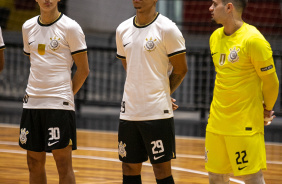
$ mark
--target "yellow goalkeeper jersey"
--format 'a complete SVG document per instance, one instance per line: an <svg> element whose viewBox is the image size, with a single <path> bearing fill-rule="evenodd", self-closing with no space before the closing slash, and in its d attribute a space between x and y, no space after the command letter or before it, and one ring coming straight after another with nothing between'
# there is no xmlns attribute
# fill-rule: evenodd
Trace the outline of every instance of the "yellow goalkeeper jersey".
<svg viewBox="0 0 282 184"><path fill-rule="evenodd" d="M210 37L210 48L212 57L216 72L216 77L213 98L210 108L210 115L208 120L207 131L224 135L252 135L259 132L264 132L264 128L262 83L260 77L275 72L275 68L273 60L271 47L270 45L263 36L254 26L244 23L235 33L230 36L226 36L223 27L216 30Z"/></svg>

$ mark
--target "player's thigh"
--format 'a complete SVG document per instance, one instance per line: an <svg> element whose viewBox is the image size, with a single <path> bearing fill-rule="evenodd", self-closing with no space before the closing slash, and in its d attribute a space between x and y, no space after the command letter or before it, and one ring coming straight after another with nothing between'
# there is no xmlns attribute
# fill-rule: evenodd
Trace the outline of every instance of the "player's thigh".
<svg viewBox="0 0 282 184"><path fill-rule="evenodd" d="M226 146L225 140L223 135L215 134L210 132L206 132L205 145L205 166L206 170L213 173L224 174L231 173L232 169L230 163Z"/></svg>
<svg viewBox="0 0 282 184"><path fill-rule="evenodd" d="M151 162L152 164L156 164L166 162L176 157L175 146L175 137L174 122L173 118L168 118L170 119L162 119L143 122L138 124L138 126L142 135L146 148L148 154Z"/></svg>
<svg viewBox="0 0 282 184"><path fill-rule="evenodd" d="M122 162L122 167L123 175L128 175L126 176L132 175L130 176L135 175L139 175L141 174L142 164L143 163L128 163Z"/></svg>
<svg viewBox="0 0 282 184"><path fill-rule="evenodd" d="M141 163L148 160L148 156L146 150L142 137L137 126L138 121L132 121L120 120L119 124L118 133L118 148L119 158L122 162L129 163Z"/></svg>
<svg viewBox="0 0 282 184"><path fill-rule="evenodd" d="M50 152L53 150L66 148L69 145L71 145L73 150L77 149L76 126L75 116L75 112L70 110L47 109L46 109L42 112L42 116L45 116L44 132L45 136L45 151Z"/></svg>
<svg viewBox="0 0 282 184"><path fill-rule="evenodd" d="M264 177L262 172L261 170L259 171L258 172L253 174L245 175L243 177L245 184L265 184Z"/></svg>
<svg viewBox="0 0 282 184"><path fill-rule="evenodd" d="M260 133L250 136L227 136L226 139L228 152L230 160L233 170L233 172L235 176L240 175L244 175L256 173L260 170L262 169L266 169L266 153L265 148L264 135Z"/></svg>
<svg viewBox="0 0 282 184"><path fill-rule="evenodd" d="M66 147L65 148L52 150L52 153L55 161L58 168L64 169L68 168L72 168L72 149L71 145Z"/></svg>
<svg viewBox="0 0 282 184"><path fill-rule="evenodd" d="M45 166L46 158L46 152L39 152L31 151L27 150L27 162L29 169L31 169L33 171L37 169L40 169L44 167Z"/></svg>

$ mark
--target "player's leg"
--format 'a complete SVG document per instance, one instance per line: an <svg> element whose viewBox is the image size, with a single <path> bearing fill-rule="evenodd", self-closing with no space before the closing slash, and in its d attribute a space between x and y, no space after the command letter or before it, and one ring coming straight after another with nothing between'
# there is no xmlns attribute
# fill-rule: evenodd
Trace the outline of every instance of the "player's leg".
<svg viewBox="0 0 282 184"><path fill-rule="evenodd" d="M59 184L75 184L75 177L72 165L72 150L75 150L77 148L76 141L76 131L75 112L73 111L67 110L45 109L44 114L46 119L45 130L46 139L45 148L46 151L52 151L53 156L56 163L57 168L59 176Z"/></svg>
<svg viewBox="0 0 282 184"><path fill-rule="evenodd" d="M263 175L261 171L262 169L266 169L266 155L264 137L263 133L258 133L251 136L226 136L227 145L230 161L232 165L234 176L244 176L246 184L251 183L263 184L264 182Z"/></svg>
<svg viewBox="0 0 282 184"><path fill-rule="evenodd" d="M53 150L52 151L59 175L59 183L62 184L74 184L75 182L75 177L72 165L72 146L70 145L65 148L61 149Z"/></svg>
<svg viewBox="0 0 282 184"><path fill-rule="evenodd" d="M205 145L205 167L208 172L209 170L209 183L212 184L228 184L229 182L229 175L232 171L228 155L226 148L224 136L217 134L212 133L210 132L206 132Z"/></svg>
<svg viewBox="0 0 282 184"><path fill-rule="evenodd" d="M139 175L141 174L142 164L143 163L127 163L123 162L122 165L122 170L124 175Z"/></svg>
<svg viewBox="0 0 282 184"><path fill-rule="evenodd" d="M209 183L212 184L229 184L230 178L230 174L219 174L210 172L208 173L209 175Z"/></svg>
<svg viewBox="0 0 282 184"><path fill-rule="evenodd" d="M20 131L19 146L27 150L27 162L29 170L30 182L32 184L47 184L45 168L46 156L46 154L44 148L44 134L42 134L42 123L40 114L41 110L39 109L23 109L20 126Z"/></svg>
<svg viewBox="0 0 282 184"><path fill-rule="evenodd" d="M265 183L262 171L260 169L260 171L256 173L243 176L245 184L265 184Z"/></svg>
<svg viewBox="0 0 282 184"><path fill-rule="evenodd" d="M45 169L46 156L46 152L41 152L27 151L27 162L29 170L29 172L30 184L47 184L46 174Z"/></svg>
<svg viewBox="0 0 282 184"><path fill-rule="evenodd" d="M142 163L128 163L122 162L123 181L123 184L140 184L142 183L141 176Z"/></svg>
<svg viewBox="0 0 282 184"><path fill-rule="evenodd" d="M168 119L163 119L157 120L147 121L142 124L139 124L139 128L141 132L150 160L152 164L157 183L160 184L164 183L167 184L175 184L172 176L171 167L171 159L175 159L175 140L174 121L172 117Z"/></svg>
<svg viewBox="0 0 282 184"><path fill-rule="evenodd" d="M160 184L174 184L174 181L171 170L171 161L169 161L165 162L156 164L153 164L153 168L156 178L157 183Z"/></svg>
<svg viewBox="0 0 282 184"><path fill-rule="evenodd" d="M118 147L119 159L123 162L122 164L123 180L123 184L140 184L142 183L141 178L141 174L142 162L147 161L148 157L142 138L136 124L139 123L143 123L141 122L134 122L130 121L120 120L118 132L118 140L119 144Z"/></svg>

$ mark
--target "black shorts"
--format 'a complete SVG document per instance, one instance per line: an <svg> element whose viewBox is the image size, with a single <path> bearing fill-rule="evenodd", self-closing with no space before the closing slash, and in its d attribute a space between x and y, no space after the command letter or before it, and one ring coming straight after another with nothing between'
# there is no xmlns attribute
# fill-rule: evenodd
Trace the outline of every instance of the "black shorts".
<svg viewBox="0 0 282 184"><path fill-rule="evenodd" d="M47 152L51 152L52 150L65 148L72 142L72 150L77 150L76 129L75 112L70 110L44 109L23 109L20 126L20 132L19 145L24 149L32 151L40 152L44 151Z"/></svg>
<svg viewBox="0 0 282 184"><path fill-rule="evenodd" d="M164 119L145 121L132 121L120 120L118 134L118 146L119 158L122 162L129 163L139 163L147 161L149 157L152 164L161 163L169 161L172 159L176 158L175 145L175 136L174 121L173 117L168 119Z"/></svg>

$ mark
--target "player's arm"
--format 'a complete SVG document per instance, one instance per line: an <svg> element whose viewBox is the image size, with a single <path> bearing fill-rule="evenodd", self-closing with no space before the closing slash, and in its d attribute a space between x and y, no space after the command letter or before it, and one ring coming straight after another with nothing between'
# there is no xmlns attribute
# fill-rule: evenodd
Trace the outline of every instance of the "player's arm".
<svg viewBox="0 0 282 184"><path fill-rule="evenodd" d="M276 116L273 116L274 111L272 111L272 109L277 99L279 87L279 83L275 69L275 67L272 54L272 50L270 45L269 42L262 37L256 35L249 38L247 45L248 52L250 56L251 61L253 64L255 68L258 75L261 79L263 84L262 89L263 96L264 100L264 124L266 125Z"/></svg>
<svg viewBox="0 0 282 184"><path fill-rule="evenodd" d="M170 86L171 94L175 91L182 82L188 70L187 62L186 58L186 54L184 53L183 53L170 57L170 59L169 59L173 67L173 70L171 74L169 79L170 81Z"/></svg>
<svg viewBox="0 0 282 184"><path fill-rule="evenodd" d="M73 90L74 96L77 93L82 86L86 79L89 73L89 69L88 60L87 52L83 52L76 54L72 55L73 58L76 65L77 69L72 80Z"/></svg>
<svg viewBox="0 0 282 184"><path fill-rule="evenodd" d="M23 53L24 55L29 57L29 61L31 60L30 55L30 50L27 37L27 33L28 31L23 27L25 27L25 23L22 27L22 31L23 43L24 47L23 49Z"/></svg>
<svg viewBox="0 0 282 184"><path fill-rule="evenodd" d="M127 68L126 59L121 59L123 67L124 67L125 71L127 71Z"/></svg>
<svg viewBox="0 0 282 184"><path fill-rule="evenodd" d="M277 99L279 90L279 83L278 78L276 72L273 72L267 75L261 76L259 77L262 79L263 85L262 89L264 100L264 117L267 118L271 118L274 112L275 111L272 111L273 108ZM267 122L269 121L265 121L265 124L269 123Z"/></svg>
<svg viewBox="0 0 282 184"><path fill-rule="evenodd" d="M175 91L182 82L188 70L187 62L186 59L186 55L185 53L181 53L181 54L170 57L170 61L173 67L173 70L171 74L169 79L170 81L170 88L171 94ZM175 110L179 107L177 106L179 105L175 104L176 100L172 98L171 97L172 105L173 110Z"/></svg>
<svg viewBox="0 0 282 184"><path fill-rule="evenodd" d="M126 72L127 70L126 55L124 50L122 38L120 29L122 29L122 27L120 24L116 30L116 44L117 50L116 57L122 61L123 68L124 68Z"/></svg>
<svg viewBox="0 0 282 184"><path fill-rule="evenodd" d="M4 67L5 60L4 55L4 49L1 49L0 52L0 73L3 71Z"/></svg>

